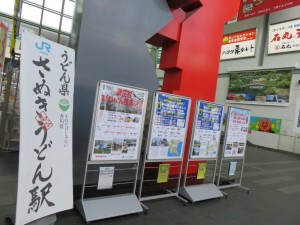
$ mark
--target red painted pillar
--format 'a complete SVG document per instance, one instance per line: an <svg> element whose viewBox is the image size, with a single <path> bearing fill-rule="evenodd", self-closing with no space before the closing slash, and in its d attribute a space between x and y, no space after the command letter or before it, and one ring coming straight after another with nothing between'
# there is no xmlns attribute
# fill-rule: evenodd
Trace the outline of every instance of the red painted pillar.
<svg viewBox="0 0 300 225"><path fill-rule="evenodd" d="M184 0L171 1L173 6L178 7L178 9L172 9L173 20L155 36L149 40L149 43L163 47L160 65L160 68L165 71L165 76L163 84L162 91L175 94L191 97L193 101L192 104L187 141L185 152L185 159L187 156L192 125L195 100L200 99L214 102L217 82L223 33L225 23L235 16L239 8L240 0L225 1L221 0L214 1L210 0L202 0L200 1L190 0L182 1Z"/></svg>

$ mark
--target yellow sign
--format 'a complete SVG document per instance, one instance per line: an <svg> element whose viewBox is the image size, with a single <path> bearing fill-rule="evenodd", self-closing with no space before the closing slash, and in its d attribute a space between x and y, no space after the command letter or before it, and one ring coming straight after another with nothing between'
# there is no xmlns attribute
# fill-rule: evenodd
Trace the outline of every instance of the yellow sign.
<svg viewBox="0 0 300 225"><path fill-rule="evenodd" d="M198 166L197 179L204 179L205 177L207 163L199 163Z"/></svg>
<svg viewBox="0 0 300 225"><path fill-rule="evenodd" d="M12 30L11 40L10 47L10 52L11 56L14 54L15 50L14 51L15 45L16 36L17 30L17 23L19 8L19 0L15 0L14 7L13 23Z"/></svg>
<svg viewBox="0 0 300 225"><path fill-rule="evenodd" d="M164 183L168 182L169 173L170 169L170 164L160 164L159 167L157 181L157 183Z"/></svg>

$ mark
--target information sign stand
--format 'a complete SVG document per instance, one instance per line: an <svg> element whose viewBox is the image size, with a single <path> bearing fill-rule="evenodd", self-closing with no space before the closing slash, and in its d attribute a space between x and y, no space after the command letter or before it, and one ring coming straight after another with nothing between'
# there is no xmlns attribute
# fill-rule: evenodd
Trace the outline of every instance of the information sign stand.
<svg viewBox="0 0 300 225"><path fill-rule="evenodd" d="M187 157L185 174L184 175L183 184L180 190L179 194L193 203L199 201L215 198L219 198L223 196L222 192L214 185L217 166L217 157L221 135L221 132L223 117L224 106L202 101L197 101L196 104L194 116L194 120L189 152L189 157Z"/></svg>
<svg viewBox="0 0 300 225"><path fill-rule="evenodd" d="M148 94L147 90L127 86L104 81L98 83L91 129L89 148L87 156L84 180L82 190L81 199L75 202L76 207L87 222L123 215L142 212L143 210L135 194L136 188L142 137Z"/></svg>
<svg viewBox="0 0 300 225"><path fill-rule="evenodd" d="M228 115L227 124L225 133L223 150L220 154L219 159L219 168L217 186L221 189L229 188L234 187L239 187L247 191L248 195L250 193L250 189L245 187L241 185L243 171L244 165L247 140L248 131L249 127L250 117L251 110L244 109L233 107L229 107L227 115ZM223 192L227 197L228 193Z"/></svg>
<svg viewBox="0 0 300 225"><path fill-rule="evenodd" d="M176 197L183 201L186 205L187 201L179 196L180 178L181 178L183 158L185 146L185 142L188 124L190 109L191 99L186 97L160 92L156 92L152 104L152 111L148 135L146 151L145 151L142 170L139 193L138 196L140 201L145 201L170 197ZM144 209L148 211L148 207L145 204L141 203Z"/></svg>

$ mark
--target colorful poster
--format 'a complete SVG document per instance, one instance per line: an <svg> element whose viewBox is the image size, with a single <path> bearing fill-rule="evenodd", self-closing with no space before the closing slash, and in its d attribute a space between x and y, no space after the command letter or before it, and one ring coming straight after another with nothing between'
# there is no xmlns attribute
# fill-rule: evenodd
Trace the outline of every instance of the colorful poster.
<svg viewBox="0 0 300 225"><path fill-rule="evenodd" d="M299 134L300 132L300 97L297 98L297 99L295 111L294 124L294 132Z"/></svg>
<svg viewBox="0 0 300 225"><path fill-rule="evenodd" d="M221 54L220 58L221 60L234 59L240 58L251 57L255 56L257 29L255 28L253 29L247 30L235 33L229 34L223 36L223 43L221 49Z"/></svg>
<svg viewBox="0 0 300 225"><path fill-rule="evenodd" d="M139 154L142 137L144 119L148 93L146 90L109 83L104 82L100 82L98 98L95 116L94 135L91 149L90 160L137 160Z"/></svg>
<svg viewBox="0 0 300 225"><path fill-rule="evenodd" d="M278 24L271 25L269 26L268 47L268 54L286 53L287 52L300 51L300 19L296 20L295 20L282 23Z"/></svg>
<svg viewBox="0 0 300 225"><path fill-rule="evenodd" d="M217 156L219 146L219 142L221 134L222 123L222 119L224 108L223 106L207 102L198 101L197 106L196 113L197 117L195 117L196 121L194 121L194 128L192 140L192 145L191 158L216 158Z"/></svg>
<svg viewBox="0 0 300 225"><path fill-rule="evenodd" d="M148 152L148 159L181 159L184 150L185 138L187 130L190 103L190 99L185 97L177 96L165 93L157 92L154 102L154 108L152 124L150 134L150 142Z"/></svg>
<svg viewBox="0 0 300 225"><path fill-rule="evenodd" d="M228 117L229 115L227 129L224 142L224 157L243 157L245 153L247 141L247 137L249 124L250 120L250 110L243 109L231 107L229 107L228 112Z"/></svg>
<svg viewBox="0 0 300 225"><path fill-rule="evenodd" d="M0 75L4 70L5 53L6 47L6 43L7 37L8 27L6 27L1 21L0 23Z"/></svg>
<svg viewBox="0 0 300 225"><path fill-rule="evenodd" d="M203 179L205 178L207 163L200 163L198 164L197 179Z"/></svg>
<svg viewBox="0 0 300 225"><path fill-rule="evenodd" d="M259 71L232 73L230 76L229 86L227 98L227 103L257 104L269 105L288 106L289 101L290 89L291 82L293 74L292 70L285 70L277 71Z"/></svg>
<svg viewBox="0 0 300 225"><path fill-rule="evenodd" d="M250 130L255 131L265 132L270 133L280 134L281 126L281 119L269 118L259 117L251 116L250 123Z"/></svg>
<svg viewBox="0 0 300 225"><path fill-rule="evenodd" d="M247 0L241 0L240 9L239 9L237 21L239 21L271 13L285 9L293 7L300 5L300 4L299 0Z"/></svg>
<svg viewBox="0 0 300 225"><path fill-rule="evenodd" d="M237 162L230 162L229 165L228 175L230 176L234 176L236 172L237 164Z"/></svg>
<svg viewBox="0 0 300 225"><path fill-rule="evenodd" d="M48 215L73 208L73 194L72 135L73 105L74 81L75 53L73 49L58 44L33 34L25 33L23 35L20 76L20 94L21 98L20 107L20 145L18 186L16 220L16 225L23 225Z"/></svg>
<svg viewBox="0 0 300 225"><path fill-rule="evenodd" d="M170 164L160 164L159 167L158 172L157 183L164 183L168 182L170 168Z"/></svg>
<svg viewBox="0 0 300 225"><path fill-rule="evenodd" d="M99 170L99 176L98 181L97 190L110 189L114 188L113 187L114 169L116 168L112 167L100 167Z"/></svg>

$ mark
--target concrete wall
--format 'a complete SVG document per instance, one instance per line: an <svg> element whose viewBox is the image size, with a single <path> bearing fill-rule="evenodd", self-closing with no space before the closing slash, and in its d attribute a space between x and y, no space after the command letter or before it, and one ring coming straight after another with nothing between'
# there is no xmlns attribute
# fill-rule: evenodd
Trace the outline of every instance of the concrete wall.
<svg viewBox="0 0 300 225"><path fill-rule="evenodd" d="M220 62L217 90L215 101L218 103L226 105L226 107L230 105L245 108L252 110L252 115L257 116L282 119L281 135L253 131L249 136L249 141L257 145L266 147L300 154L300 134L295 134L293 131L294 116L295 110L296 98L300 96L300 86L298 82L300 79L300 52L285 54L267 55L268 29L269 25L299 18L300 6L292 8L284 10L274 13L246 20L236 23L226 25L224 34L228 34L253 28L258 28L257 47L256 57L223 61ZM290 99L289 106L285 107L256 105L236 104L227 104L226 99L229 82L229 73L235 71L256 70L279 69L284 69L293 68L294 74L292 80L290 91Z"/></svg>

